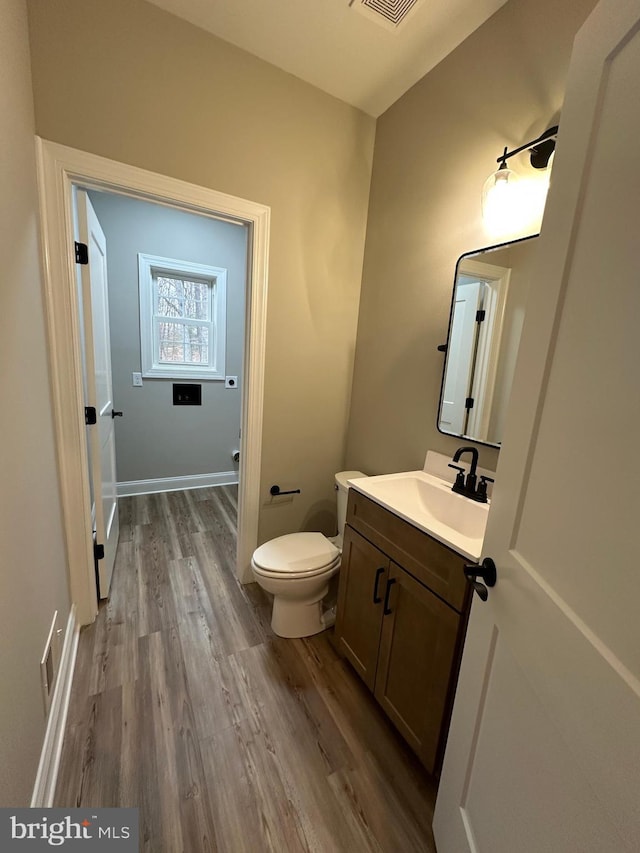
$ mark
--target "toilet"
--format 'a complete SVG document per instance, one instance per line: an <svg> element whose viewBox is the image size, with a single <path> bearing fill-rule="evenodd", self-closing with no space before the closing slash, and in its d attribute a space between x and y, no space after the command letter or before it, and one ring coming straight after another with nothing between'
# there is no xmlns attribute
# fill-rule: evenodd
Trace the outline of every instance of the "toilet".
<svg viewBox="0 0 640 853"><path fill-rule="evenodd" d="M327 595L330 579L339 571L348 495L348 480L366 476L360 471L345 471L335 475L337 503L338 536L327 537L318 532L303 532L284 535L269 541L258 547L253 554L251 565L254 578L261 587L274 596L271 625L275 634L286 639L310 636L320 632L331 626L335 620L335 612L323 612L322 599Z"/></svg>

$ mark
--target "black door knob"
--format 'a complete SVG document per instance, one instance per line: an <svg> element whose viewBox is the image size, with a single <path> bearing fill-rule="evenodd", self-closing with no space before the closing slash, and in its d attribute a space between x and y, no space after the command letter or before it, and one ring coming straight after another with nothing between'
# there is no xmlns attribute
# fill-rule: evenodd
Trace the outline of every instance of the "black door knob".
<svg viewBox="0 0 640 853"><path fill-rule="evenodd" d="M464 565L464 573L466 577L472 584L474 589L483 601L488 600L488 591L487 587L491 587L495 586L497 578L497 572L495 564L492 558L488 557L483 560L481 564L469 565ZM479 583L478 578L482 579L484 583Z"/></svg>
<svg viewBox="0 0 640 853"><path fill-rule="evenodd" d="M122 417L123 415L123 411L116 411L112 409L111 412L111 416L113 420L116 417Z"/></svg>
<svg viewBox="0 0 640 853"><path fill-rule="evenodd" d="M486 586L478 581L471 581L474 590L478 595L483 602L486 602L488 599L488 590Z"/></svg>

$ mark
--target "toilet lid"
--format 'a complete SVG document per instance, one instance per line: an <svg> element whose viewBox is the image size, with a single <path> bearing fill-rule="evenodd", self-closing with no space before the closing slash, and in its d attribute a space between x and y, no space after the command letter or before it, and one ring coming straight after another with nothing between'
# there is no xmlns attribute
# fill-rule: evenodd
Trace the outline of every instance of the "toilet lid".
<svg viewBox="0 0 640 853"><path fill-rule="evenodd" d="M281 574L296 573L316 570L333 563L341 552L323 534L316 532L304 532L284 535L271 540L257 548L253 556L254 563L263 570Z"/></svg>

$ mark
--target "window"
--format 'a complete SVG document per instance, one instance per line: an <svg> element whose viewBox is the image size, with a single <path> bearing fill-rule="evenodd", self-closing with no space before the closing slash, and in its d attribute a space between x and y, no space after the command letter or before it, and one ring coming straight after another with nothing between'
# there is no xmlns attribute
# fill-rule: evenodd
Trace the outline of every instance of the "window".
<svg viewBox="0 0 640 853"><path fill-rule="evenodd" d="M148 255L139 254L139 284L142 372L145 377L171 378L186 377L197 379L225 379L226 295L226 269Z"/></svg>

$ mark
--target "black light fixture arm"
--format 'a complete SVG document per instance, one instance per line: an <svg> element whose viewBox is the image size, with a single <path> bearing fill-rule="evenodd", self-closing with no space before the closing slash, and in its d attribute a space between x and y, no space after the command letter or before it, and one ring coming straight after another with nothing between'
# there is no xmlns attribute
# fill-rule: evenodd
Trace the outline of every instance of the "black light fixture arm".
<svg viewBox="0 0 640 853"><path fill-rule="evenodd" d="M501 156L497 158L496 162L502 165L506 165L506 160L526 150L532 150L532 165L536 168L545 168L552 153L555 147L555 140L560 126L556 125L549 128L545 132L535 139L526 143L519 147L509 152L505 146L504 152ZM541 165L535 165L534 158L536 151L539 151Z"/></svg>

